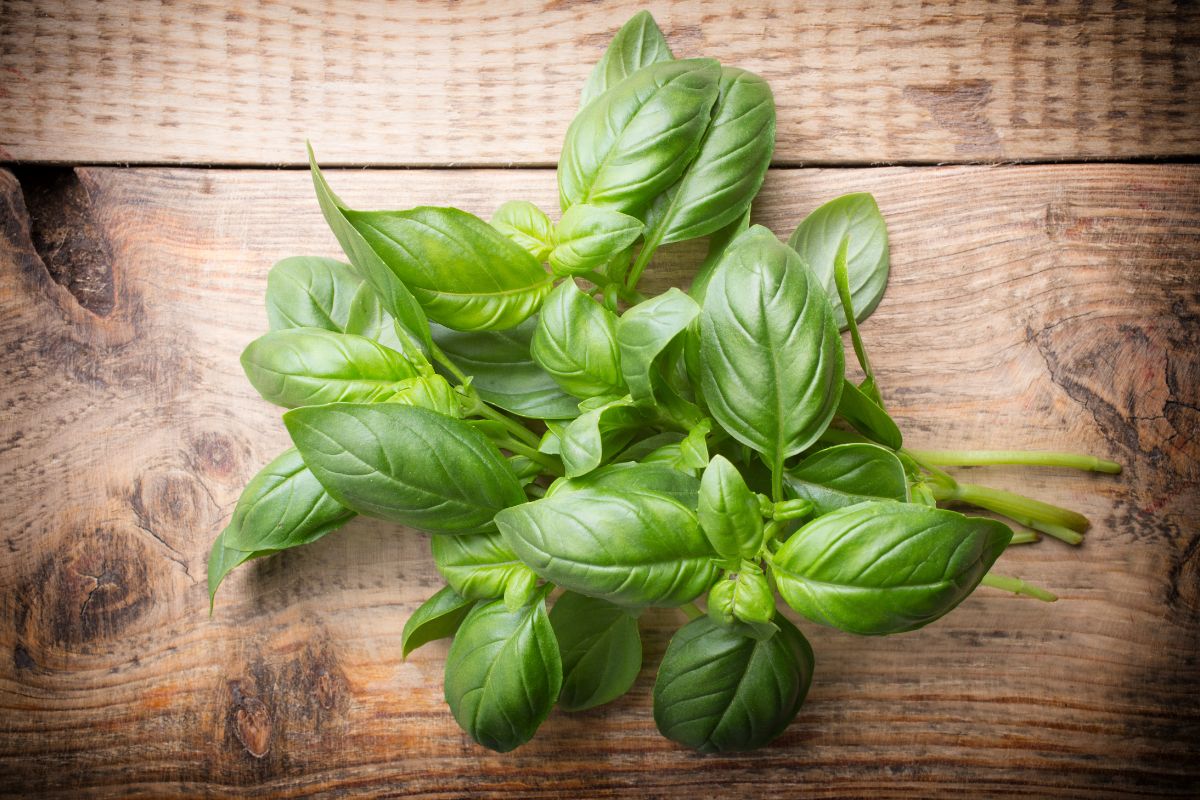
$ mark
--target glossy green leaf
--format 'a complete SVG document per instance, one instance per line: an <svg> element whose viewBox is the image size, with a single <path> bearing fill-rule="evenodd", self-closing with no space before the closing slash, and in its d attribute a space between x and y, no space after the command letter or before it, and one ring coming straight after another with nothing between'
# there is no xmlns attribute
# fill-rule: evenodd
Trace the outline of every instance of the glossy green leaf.
<svg viewBox="0 0 1200 800"><path fill-rule="evenodd" d="M362 514L387 519L434 533L476 533L494 530L492 518L502 508L523 502L526 497L509 464L487 437L464 422L423 408L386 403L369 405L337 404L295 409L284 414L284 421L306 464L336 500Z"/></svg>
<svg viewBox="0 0 1200 800"><path fill-rule="evenodd" d="M836 409L843 381L844 355L828 299L803 261L764 227L753 226L730 246L713 276L705 296L701 317L701 366L704 397L713 416L732 437L762 453L768 464L781 465L783 460L810 446L828 426Z"/></svg>
<svg viewBox="0 0 1200 800"><path fill-rule="evenodd" d="M702 419L697 425L690 429L687 435L679 442L680 456L676 465L679 469L687 471L698 471L707 467L710 462L710 457L707 445L707 438L712 426L711 419Z"/></svg>
<svg viewBox="0 0 1200 800"><path fill-rule="evenodd" d="M556 640L542 599L513 612L498 600L474 607L456 633L445 663L444 691L446 700L458 724L478 743L497 752L508 752L529 740L549 714L560 692L562 681L562 667Z"/></svg>
<svg viewBox="0 0 1200 800"><path fill-rule="evenodd" d="M843 236L850 236L847 266L849 282L856 318L861 322L875 310L885 291L889 272L889 247L886 223L873 197L866 193L856 193L837 198L817 208L802 221L789 240L789 244L812 268L832 301L838 326L843 330L846 326L846 318L836 290L834 275L834 260Z"/></svg>
<svg viewBox="0 0 1200 800"><path fill-rule="evenodd" d="M713 551L700 531L694 513L679 502L659 493L605 488L587 488L507 509L496 516L497 524L513 551L542 578L561 587L625 606L677 606L703 594L717 574Z"/></svg>
<svg viewBox="0 0 1200 800"><path fill-rule="evenodd" d="M967 517L956 512L885 500L845 507L815 519L796 532L773 557L773 570L779 592L791 607L808 618L852 633L879 635L915 630L943 616L969 595L1009 543L1013 531L996 520Z"/></svg>
<svg viewBox="0 0 1200 800"><path fill-rule="evenodd" d="M834 446L821 450L809 456L785 474L787 484L794 496L812 503L815 515L822 515L843 507L874 499L889 499L903 502L908 500L907 478L903 465L893 452L877 445L856 443Z"/></svg>
<svg viewBox="0 0 1200 800"><path fill-rule="evenodd" d="M554 237L553 224L547 215L535 205L527 201L510 201L501 205L490 220L490 224L520 247L528 252L539 262L546 261L554 245Z"/></svg>
<svg viewBox="0 0 1200 800"><path fill-rule="evenodd" d="M503 597L509 583L521 579L529 570L517 557L498 532L465 536L440 536L431 538L431 546L435 565L445 580L459 595L472 600L485 600Z"/></svg>
<svg viewBox="0 0 1200 800"><path fill-rule="evenodd" d="M562 663L563 681L558 703L566 711L579 711L608 703L626 693L632 686L640 670L642 662L641 642L636 618L625 609L603 600L567 591L558 599L548 615L558 641Z"/></svg>
<svg viewBox="0 0 1200 800"><path fill-rule="evenodd" d="M694 510L697 506L700 483L695 477L665 464L650 464L626 462L600 467L579 478L562 478L555 481L546 492L547 497L588 489L606 489L616 491L625 490L663 494Z"/></svg>
<svg viewBox="0 0 1200 800"><path fill-rule="evenodd" d="M412 652L429 642L453 636L475 603L457 594L451 587L447 586L436 593L415 610L405 623L402 633L402 655L405 659Z"/></svg>
<svg viewBox="0 0 1200 800"><path fill-rule="evenodd" d="M666 292L631 307L618 320L616 326L616 338L621 352L620 361L623 377L634 400L638 402L654 402L654 390L652 376L656 363L668 347L699 315L700 307L687 295L674 287Z"/></svg>
<svg viewBox="0 0 1200 800"><path fill-rule="evenodd" d="M224 543L224 531L214 540L207 564L207 582L209 594L211 614L217 590L227 575L234 569L249 560L265 557L277 552L273 550L250 552L238 550L228 547Z"/></svg>
<svg viewBox="0 0 1200 800"><path fill-rule="evenodd" d="M775 616L775 595L762 570L756 563L744 561L736 569L719 580L709 591L707 602L709 616L716 621L726 625L739 621L752 624L770 623Z"/></svg>
<svg viewBox="0 0 1200 800"><path fill-rule="evenodd" d="M577 397L586 398L608 395L624 395L626 391L621 373L620 356L615 333L616 315L591 299L568 279L555 288L547 299L532 339L530 351L533 358L565 391Z"/></svg>
<svg viewBox="0 0 1200 800"><path fill-rule="evenodd" d="M425 408L452 417L462 417L462 409L459 398L455 391L443 377L437 374L408 379L398 382L396 394L387 398L387 402Z"/></svg>
<svg viewBox="0 0 1200 800"><path fill-rule="evenodd" d="M810 686L813 669L813 651L801 633L781 615L777 620L779 631L768 639L754 638L743 625L724 626L706 617L695 618L674 635L662 660L654 689L654 715L659 731L669 739L705 753L743 751L763 746L782 734L798 713Z"/></svg>
<svg viewBox="0 0 1200 800"><path fill-rule="evenodd" d="M762 545L764 532L763 520L758 498L747 486L741 474L734 465L721 455L717 455L710 462L702 475L698 505L698 517L702 530L716 552L724 559L735 560L756 558Z"/></svg>
<svg viewBox="0 0 1200 800"><path fill-rule="evenodd" d="M559 442L559 450L567 477L573 478L587 474L597 467L618 448L623 446L642 423L644 418L643 412L633 406L627 396L582 413L568 424Z"/></svg>
<svg viewBox="0 0 1200 800"><path fill-rule="evenodd" d="M642 68L583 108L569 125L557 171L561 209L583 203L609 208L637 217L656 196L676 181L696 154L717 97L721 72L719 64L709 58L659 62Z"/></svg>
<svg viewBox="0 0 1200 800"><path fill-rule="evenodd" d="M640 69L653 63L672 60L672 55L664 36L649 12L642 10L633 15L616 34L602 57L593 69L582 91L580 107L585 106L608 89L616 85Z"/></svg>
<svg viewBox="0 0 1200 800"><path fill-rule="evenodd" d="M848 380L843 380L843 387L837 408L837 413L859 432L877 442L895 450L901 449L903 443L901 431L885 410L874 402L861 390Z"/></svg>
<svg viewBox="0 0 1200 800"><path fill-rule="evenodd" d="M556 275L577 275L600 267L634 243L642 233L643 223L638 219L611 209L601 208L585 204L578 204L567 208L555 230L555 246L549 257L550 266Z"/></svg>
<svg viewBox="0 0 1200 800"><path fill-rule="evenodd" d="M712 233L708 239L708 246L705 258L701 263L688 289L688 293L698 304L702 304L713 272L732 242L750 227L751 209L748 205L742 215L722 228Z"/></svg>
<svg viewBox="0 0 1200 800"><path fill-rule="evenodd" d="M271 330L283 330L291 328L320 328L337 333L348 333L367 337L393 349L402 349L396 338L394 320L384 309L378 295L350 265L332 259L309 256L297 256L283 259L274 265L268 274L266 305Z"/></svg>

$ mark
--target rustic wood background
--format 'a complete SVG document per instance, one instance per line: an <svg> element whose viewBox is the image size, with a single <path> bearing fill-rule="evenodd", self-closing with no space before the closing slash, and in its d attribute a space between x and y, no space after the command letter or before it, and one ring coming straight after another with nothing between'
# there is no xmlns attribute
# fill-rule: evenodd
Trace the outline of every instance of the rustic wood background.
<svg viewBox="0 0 1200 800"><path fill-rule="evenodd" d="M227 581L209 618L204 581L206 555L246 480L287 442L276 410L254 396L236 356L266 325L262 299L268 267L286 254L335 254L304 171L197 167L299 163L306 135L329 163L427 168L329 172L332 184L351 205L377 208L448 202L485 216L507 198L555 206L553 163L581 81L614 29L637 8L632 3L338 3L263 3L230 11L218 3L0 3L0 232L0 761L0 796L205 796L836 797L1193 797L1200 793L1200 106L1200 14L1194 4L829 2L789 3L660 3L652 7L679 55L711 55L767 75L780 103L778 159L755 210L781 236L818 203L847 191L874 191L891 227L893 274L885 300L863 329L890 406L914 447L1024 447L1091 451L1127 465L1120 478L1014 467L973 471L980 479L1083 510L1095 525L1079 549L1051 541L1012 549L1001 565L1060 594L1053 606L982 589L949 617L912 635L867 640L804 624L818 655L816 682L797 722L770 748L745 756L699 757L659 737L649 711L654 667L681 615L667 610L647 615L647 666L633 693L608 707L576 715L555 712L532 743L504 757L479 748L457 729L440 695L444 642L399 660L402 622L437 585L425 536L364 519L311 546L244 567ZM658 288L685 279L697 250L670 252L648 279ZM1003 159L1074 163L994 165Z"/></svg>

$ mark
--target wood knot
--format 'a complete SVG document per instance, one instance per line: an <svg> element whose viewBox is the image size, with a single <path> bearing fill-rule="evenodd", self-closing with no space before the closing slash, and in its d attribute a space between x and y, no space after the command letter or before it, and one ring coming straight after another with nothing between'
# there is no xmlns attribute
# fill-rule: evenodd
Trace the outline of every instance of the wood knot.
<svg viewBox="0 0 1200 800"><path fill-rule="evenodd" d="M223 479L239 477L240 461L235 443L228 436L209 430L198 435L191 442L193 467L199 472Z"/></svg>
<svg viewBox="0 0 1200 800"><path fill-rule="evenodd" d="M233 716L235 736L249 754L256 759L264 758L270 750L273 731L273 722L267 706L256 697L243 694L239 685L234 684L232 688L234 700Z"/></svg>

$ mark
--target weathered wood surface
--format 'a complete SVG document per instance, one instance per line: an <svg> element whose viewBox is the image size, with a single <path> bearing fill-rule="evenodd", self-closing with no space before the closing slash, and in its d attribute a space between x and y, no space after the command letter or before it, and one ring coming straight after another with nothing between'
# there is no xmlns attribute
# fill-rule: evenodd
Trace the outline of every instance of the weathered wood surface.
<svg viewBox="0 0 1200 800"><path fill-rule="evenodd" d="M249 476L286 444L277 411L256 397L238 367L238 352L266 325L262 302L266 270L280 256L335 252L303 172L90 169L25 178L33 227L16 180L0 171L0 654L0 793L15 796L317 796L369 795L575 797L963 796L1078 797L1193 796L1200 791L1200 442L1200 262L1200 166L1087 166L783 171L772 173L757 209L781 235L818 202L848 190L873 190L890 222L894 267L888 295L863 330L891 407L914 446L1028 447L1092 451L1127 465L1119 479L1051 470L989 469L986 480L1082 509L1096 525L1078 550L1050 540L1005 554L1001 566L1060 594L1052 606L983 589L950 616L923 631L885 639L856 638L804 623L819 658L815 683L799 719L775 745L752 755L702 758L659 737L649 712L653 670L681 616L666 610L646 615L647 666L633 693L608 707L577 715L555 712L532 744L504 757L475 746L456 727L441 697L444 642L399 660L401 624L438 583L423 536L364 519L312 546L248 566L231 576L209 618L203 577L208 549ZM365 207L450 202L486 215L503 199L525 197L550 207L556 195L551 171L331 172L332 184L349 202ZM658 286L687 275L680 254L651 275Z"/></svg>
<svg viewBox="0 0 1200 800"><path fill-rule="evenodd" d="M482 0L418 3L303 0L238 4L195 2L4 0L0 5L0 159L62 162L259 164L302 163L306 137L329 164L457 165L553 164L584 79L614 30L643 4L630 1L579 4ZM1016 2L884 0L822 0L797 4L770 0L706 4L669 0L652 8L679 56L705 55L759 72L771 82L779 107L778 163L948 162L1196 155L1200 147L1200 6L1185 2Z"/></svg>

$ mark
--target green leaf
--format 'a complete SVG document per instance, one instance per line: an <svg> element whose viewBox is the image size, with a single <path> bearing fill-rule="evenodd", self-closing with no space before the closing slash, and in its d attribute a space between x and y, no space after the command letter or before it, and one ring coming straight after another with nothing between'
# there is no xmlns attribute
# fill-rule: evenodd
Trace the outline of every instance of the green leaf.
<svg viewBox="0 0 1200 800"><path fill-rule="evenodd" d="M569 278L557 286L547 299L531 342L531 356L565 391L577 397L586 398L608 395L623 395L626 391L621 373L620 356L615 334L616 316L579 290Z"/></svg>
<svg viewBox="0 0 1200 800"><path fill-rule="evenodd" d="M387 403L370 405L338 404L295 409L284 414L284 421L306 464L336 500L362 514L383 518L434 533L478 533L494 530L492 518L502 508L525 501L524 493L511 467L487 437L464 422L427 409Z"/></svg>
<svg viewBox="0 0 1200 800"><path fill-rule="evenodd" d="M874 402L861 390L848 380L843 380L843 389L838 402L837 413L859 432L877 442L895 450L902 448L902 433L885 410Z"/></svg>
<svg viewBox="0 0 1200 800"><path fill-rule="evenodd" d="M431 541L432 552L437 569L449 585L460 595L470 600L486 600L503 597L510 582L520 580L523 574L530 572L497 532L465 536L434 536Z"/></svg>
<svg viewBox="0 0 1200 800"><path fill-rule="evenodd" d="M625 462L598 468L581 477L557 479L547 490L546 497L562 495L586 489L607 489L619 492L625 490L663 494L694 510L697 506L700 483L695 477L668 465Z"/></svg>
<svg viewBox="0 0 1200 800"><path fill-rule="evenodd" d="M904 502L908 500L907 477L903 465L894 453L877 445L852 443L830 447L812 454L785 474L785 479L794 496L812 503L815 515L823 515L843 507L874 499L889 499Z"/></svg>
<svg viewBox="0 0 1200 800"><path fill-rule="evenodd" d="M559 442L559 450L567 477L573 478L587 474L597 467L618 448L623 447L635 430L644 423L643 413L634 407L630 399L626 396L583 413L568 424Z"/></svg>
<svg viewBox="0 0 1200 800"><path fill-rule="evenodd" d="M207 580L210 602L210 614L211 614L217 590L224 579L232 570L249 560L271 555L277 551L270 550L266 551L250 552L242 551L227 547L224 543L225 532L223 531L214 541L211 549L207 566Z"/></svg>
<svg viewBox="0 0 1200 800"><path fill-rule="evenodd" d="M738 561L757 557L763 541L764 527L758 498L747 486L742 476L735 466L721 455L717 455L710 462L702 475L698 505L698 518L702 529L715 551L724 559Z"/></svg>
<svg viewBox="0 0 1200 800"><path fill-rule="evenodd" d="M748 206L742 215L727 225L711 234L708 240L708 247L705 258L699 267L688 290L688 294L699 304L703 303L705 293L713 272L732 242L749 228L752 209Z"/></svg>
<svg viewBox="0 0 1200 800"><path fill-rule="evenodd" d="M836 322L841 330L846 328L846 317L837 294L834 276L834 260L843 237L848 235L850 239L847 268L855 315L859 322L865 320L876 308L886 289L889 267L889 247L886 223L872 195L865 193L856 193L837 198L817 208L802 221L789 240L789 244L813 269L833 304Z"/></svg>
<svg viewBox="0 0 1200 800"><path fill-rule="evenodd" d="M694 512L677 501L658 493L605 487L584 489L517 506L499 513L495 519L510 548L542 578L559 586L625 606L679 606L702 594L716 576L715 555L699 529Z"/></svg>
<svg viewBox="0 0 1200 800"><path fill-rule="evenodd" d="M843 381L844 357L829 301L806 265L766 228L753 226L730 246L714 274L705 296L701 317L701 361L703 394L712 415L732 437L762 453L767 463L779 468L784 460L811 445L827 427L837 407Z"/></svg>
<svg viewBox="0 0 1200 800"><path fill-rule="evenodd" d="M637 217L655 197L677 180L695 155L708 124L710 112L717 97L721 73L719 64L709 58L659 62L642 68L583 108L569 125L557 171L561 209L582 203L609 208Z"/></svg>
<svg viewBox="0 0 1200 800"><path fill-rule="evenodd" d="M552 287L552 279L533 256L481 219L459 209L427 206L401 211L343 211L343 215L392 272L409 289L431 319L458 330L503 329L513 327L537 311Z"/></svg>
<svg viewBox="0 0 1200 800"><path fill-rule="evenodd" d="M405 623L402 634L402 655L405 659L412 652L429 642L453 636L475 603L457 594L452 588L447 586L443 588L419 606Z"/></svg>
<svg viewBox="0 0 1200 800"><path fill-rule="evenodd" d="M593 69L582 91L581 108L606 91L645 66L658 62L672 60L672 55L664 36L649 12L642 10L633 15L616 34L602 57Z"/></svg>
<svg viewBox="0 0 1200 800"><path fill-rule="evenodd" d="M579 203L566 209L555 231L556 245L548 257L551 267L556 275L577 275L594 269L606 263L634 243L642 233L643 225L640 220L617 211Z"/></svg>
<svg viewBox="0 0 1200 800"><path fill-rule="evenodd" d="M566 711L579 711L605 704L625 694L632 686L638 675L642 662L641 642L636 618L625 609L603 600L567 591L557 600L548 615L557 639L562 662L563 681L558 703Z"/></svg>
<svg viewBox="0 0 1200 800"><path fill-rule="evenodd" d="M578 416L577 399L564 392L555 381L530 355L531 341L538 324L536 315L515 327L500 331L460 332L434 323L431 327L434 342L457 366L472 377L472 386L484 401L521 416L539 419L571 419Z"/></svg>
<svg viewBox="0 0 1200 800"><path fill-rule="evenodd" d="M697 423L679 443L680 451L680 457L676 465L679 469L688 471L705 469L710 462L710 458L707 445L707 436L711 432L712 422L706 418Z"/></svg>
<svg viewBox="0 0 1200 800"><path fill-rule="evenodd" d="M452 417L458 418L462 417L462 409L456 392L442 376L436 374L399 381L397 393L387 398L388 402L424 408Z"/></svg>
<svg viewBox="0 0 1200 800"><path fill-rule="evenodd" d="M546 261L553 247L554 237L553 225L548 216L535 205L527 201L508 201L501 205L490 220L491 225L533 256L539 263Z"/></svg>
<svg viewBox="0 0 1200 800"><path fill-rule="evenodd" d="M814 621L858 634L883 635L918 629L944 615L969 596L1012 538L1011 529L995 520L967 517L953 511L879 500L846 507L817 518L797 531L774 556L772 567L779 592L793 609Z"/></svg>
<svg viewBox="0 0 1200 800"><path fill-rule="evenodd" d="M654 401L652 375L656 362L672 342L699 316L700 308L689 296L674 287L666 292L636 305L626 311L616 323L616 338L619 346L622 375L632 397L636 402L649 403Z"/></svg>
<svg viewBox="0 0 1200 800"><path fill-rule="evenodd" d="M556 640L542 599L513 612L499 600L474 607L457 631L446 659L444 684L445 698L458 724L478 743L497 752L507 752L530 740L551 711L562 685L562 667Z"/></svg>
<svg viewBox="0 0 1200 800"><path fill-rule="evenodd" d="M340 402L374 402L388 399L398 391L400 381L418 376L417 369L397 352L365 337L314 328L293 328L270 332L253 341L242 353L241 362L249 381L265 400L286 408Z"/></svg>
<svg viewBox="0 0 1200 800"><path fill-rule="evenodd" d="M706 753L751 750L764 745L781 735L797 714L812 681L813 651L801 633L782 616L777 618L779 632L767 639L754 638L743 625L723 626L706 617L695 618L674 635L663 658L654 689L654 718L661 733L671 740Z"/></svg>
<svg viewBox="0 0 1200 800"><path fill-rule="evenodd" d="M734 572L727 575L710 589L707 602L709 616L725 626L737 621L762 625L771 622L775 615L775 595L760 567L751 561L743 561Z"/></svg>
<svg viewBox="0 0 1200 800"><path fill-rule="evenodd" d="M291 328L320 328L334 332L365 336L393 349L401 350L403 346L398 342L393 319L384 309L378 295L350 265L332 259L309 256L297 256L283 259L274 265L268 274L266 305L271 330L283 330Z"/></svg>

